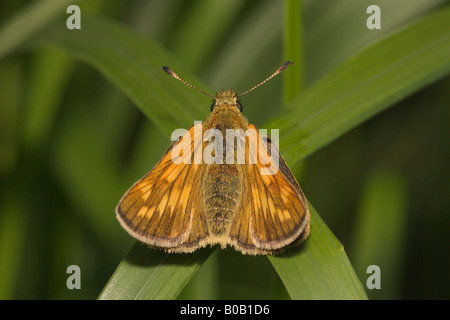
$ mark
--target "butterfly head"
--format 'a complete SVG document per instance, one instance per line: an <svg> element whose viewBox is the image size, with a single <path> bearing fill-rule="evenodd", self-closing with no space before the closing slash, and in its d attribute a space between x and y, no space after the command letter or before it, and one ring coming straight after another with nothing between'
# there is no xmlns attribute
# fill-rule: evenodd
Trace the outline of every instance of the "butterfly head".
<svg viewBox="0 0 450 320"><path fill-rule="evenodd" d="M238 108L239 111L242 112L242 106L239 101L238 96L234 91L230 89L231 90L221 90L216 94L215 99L212 105L211 106L211 112L215 108L219 106L234 107Z"/></svg>

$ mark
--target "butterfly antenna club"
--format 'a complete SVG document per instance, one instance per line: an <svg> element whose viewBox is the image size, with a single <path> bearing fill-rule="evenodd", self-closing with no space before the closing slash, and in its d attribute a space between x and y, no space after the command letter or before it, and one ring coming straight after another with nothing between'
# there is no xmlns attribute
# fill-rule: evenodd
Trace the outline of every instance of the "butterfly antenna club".
<svg viewBox="0 0 450 320"><path fill-rule="evenodd" d="M163 66L162 69L167 73L176 79L180 81L186 85L205 95L210 97L214 99L217 99L214 96L192 85L177 75L173 70L166 66Z"/></svg>
<svg viewBox="0 0 450 320"><path fill-rule="evenodd" d="M286 61L271 75L263 81L250 89L238 95L238 96L242 96L252 91L265 83L280 73L284 70L290 65L294 63L290 61Z"/></svg>

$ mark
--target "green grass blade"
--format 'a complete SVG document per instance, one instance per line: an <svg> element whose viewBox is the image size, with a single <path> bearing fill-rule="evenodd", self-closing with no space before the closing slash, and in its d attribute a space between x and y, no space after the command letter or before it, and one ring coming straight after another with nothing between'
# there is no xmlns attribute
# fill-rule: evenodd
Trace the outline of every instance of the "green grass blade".
<svg viewBox="0 0 450 320"><path fill-rule="evenodd" d="M107 300L124 299L128 300L147 299L175 299L185 285L207 258L212 253L213 249L202 249L190 254L170 254L166 253L161 250L155 250L137 242L127 256L120 264L103 291L100 295L98 299Z"/></svg>
<svg viewBox="0 0 450 320"><path fill-rule="evenodd" d="M215 250L208 258L198 271L195 274L189 282L183 289L177 297L180 300L186 300L190 299L195 300L207 300L220 299L219 295L220 285L220 269L221 267L219 257L221 250Z"/></svg>
<svg viewBox="0 0 450 320"><path fill-rule="evenodd" d="M21 257L26 251L27 222L28 222L25 205L25 202L15 186L14 191L2 196L0 209L2 214L0 216L0 270L3 270L0 274L0 300L14 299L15 287L17 284L17 280L20 276L20 272Z"/></svg>
<svg viewBox="0 0 450 320"><path fill-rule="evenodd" d="M361 122L393 104L410 93L448 73L450 66L450 28L443 28L450 20L450 10L447 8L429 16L416 24L367 48L326 76L291 103L295 111L291 111L271 122L267 127L280 129L283 155L291 164L301 160L306 156ZM304 250L287 259L275 257L270 258L292 298L365 298L365 293L342 248L331 234L325 241L327 227L323 224L315 228L316 213L312 210L312 226L311 237L304 246ZM384 57L387 53L391 55L388 63ZM427 34L432 35L425 40ZM309 152L309 142L312 147Z"/></svg>
<svg viewBox="0 0 450 320"><path fill-rule="evenodd" d="M20 123L21 109L21 99L23 91L23 64L21 60L14 57L0 64L0 86L2 89L2 93L0 96L0 177L6 176L12 173L18 167L19 149L19 137L21 122Z"/></svg>
<svg viewBox="0 0 450 320"><path fill-rule="evenodd" d="M42 29L56 17L61 15L66 12L67 7L72 4L79 4L79 1L63 0L47 0L43 1L35 1L31 6L27 7L19 14L14 15L12 19L6 22L0 29L0 58L6 55L13 50L19 45Z"/></svg>
<svg viewBox="0 0 450 320"><path fill-rule="evenodd" d="M50 134L60 103L63 93L71 73L73 65L73 60L68 56L59 50L51 49L47 49L34 53L32 66L33 70L29 82L29 92L27 98L23 123L23 135L25 146L35 148L40 146L40 144L46 140Z"/></svg>
<svg viewBox="0 0 450 320"><path fill-rule="evenodd" d="M236 17L242 7L245 3L239 0L217 1L201 0L193 3L186 16L182 22L173 42L174 51L178 56L182 56L186 66L193 70L203 69L207 67L204 62L209 60L211 54L217 46L225 33L236 20Z"/></svg>
<svg viewBox="0 0 450 320"><path fill-rule="evenodd" d="M369 298L388 299L398 299L400 281L403 277L400 273L404 249L404 241L406 236L408 192L407 182L403 175L390 171L385 170L372 173L368 178L362 196L357 219L355 224L356 228L352 248L352 259L357 273L361 279L368 278L367 267L374 264L380 267L381 275L381 290L368 290Z"/></svg>
<svg viewBox="0 0 450 320"><path fill-rule="evenodd" d="M86 16L83 20L83 29L68 33L66 29L56 26L48 30L43 37L37 40L40 45L54 44L80 59L92 65L99 70L137 105L143 113L155 123L161 131L168 135L176 128L192 126L194 120L204 119L208 112L208 108L203 107L210 104L210 98L202 95L193 90L187 90L184 85L176 81L160 69L164 65L168 65L184 78L187 73L172 54L153 42L133 32L105 20L90 18ZM199 85L195 77L187 77L191 83L208 91L207 85Z"/></svg>
<svg viewBox="0 0 450 320"><path fill-rule="evenodd" d="M303 88L303 77L304 73L303 64L304 60L303 51L303 1L299 0L284 0L284 14L285 18L284 33L284 60L289 60L295 63L291 66L289 72L284 72L283 77L283 107L296 96L300 93Z"/></svg>
<svg viewBox="0 0 450 320"><path fill-rule="evenodd" d="M349 261L342 245L331 232L310 203L311 219L311 234L308 240L299 247L283 255L277 256L268 256L283 282L292 299L365 299L367 298L364 290Z"/></svg>
<svg viewBox="0 0 450 320"><path fill-rule="evenodd" d="M294 106L288 103L304 89L304 48L303 25L304 27L303 10L304 2L301 0L284 0L284 35L284 60L294 61L294 64L290 66L289 72L283 72L283 83L282 106L283 110L287 110L287 106ZM305 162L300 162L290 167L290 169L298 180L303 171Z"/></svg>
<svg viewBox="0 0 450 320"><path fill-rule="evenodd" d="M347 131L414 92L449 73L450 69L450 7L445 7L397 33L369 46L349 59L298 96L290 104L289 110L264 126L266 128L278 128L280 132L281 150L287 162L293 164L330 142Z"/></svg>
<svg viewBox="0 0 450 320"><path fill-rule="evenodd" d="M234 90L242 92L248 89L252 84L247 83L248 77L244 84L240 82L254 72L255 70L261 72L260 63L261 59L267 61L268 56L267 52L277 41L282 28L282 9L278 1L267 1L261 3L238 24L238 29L223 43L220 51L213 60L208 71L208 78L212 86L219 89L225 86L233 86ZM266 69L262 74L266 77L268 72ZM277 65L280 62L278 57ZM257 80L262 81L259 77Z"/></svg>

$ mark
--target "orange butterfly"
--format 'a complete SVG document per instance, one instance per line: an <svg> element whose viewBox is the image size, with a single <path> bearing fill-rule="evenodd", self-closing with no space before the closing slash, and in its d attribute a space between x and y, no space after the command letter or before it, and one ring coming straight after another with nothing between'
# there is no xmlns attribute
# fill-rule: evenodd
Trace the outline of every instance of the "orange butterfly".
<svg viewBox="0 0 450 320"><path fill-rule="evenodd" d="M310 214L304 194L271 139L261 136L256 127L248 122L241 112L242 108L238 98L258 87L285 69L291 62L287 61L264 81L240 95L231 90L222 90L214 96L208 94L184 81L169 68L162 67L167 73L189 86L214 99L210 114L204 122L195 124L177 141L173 143L152 170L134 184L121 199L116 209L117 218L128 233L140 241L154 247L162 248L170 252L187 253L208 245L212 246L218 244L224 249L228 244L245 254L277 254L283 252L286 247L301 243L308 237L310 228ZM240 138L245 150L245 162L208 163L196 161L197 154L202 155L209 144L206 138L194 139L196 132L204 134L213 128L224 135L230 130L251 130L256 133ZM263 174L263 170L267 170L269 155L275 154L279 160L277 168ZM214 140L215 146L226 145L225 135L222 140L216 136ZM223 158L216 149L211 154ZM233 140L233 151L238 150ZM235 155L231 160L237 160Z"/></svg>

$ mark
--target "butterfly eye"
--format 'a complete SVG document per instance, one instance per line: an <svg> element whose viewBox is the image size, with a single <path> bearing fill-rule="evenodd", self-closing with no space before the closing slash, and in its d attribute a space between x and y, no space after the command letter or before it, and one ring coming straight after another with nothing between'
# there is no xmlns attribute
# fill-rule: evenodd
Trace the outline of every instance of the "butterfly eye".
<svg viewBox="0 0 450 320"><path fill-rule="evenodd" d="M214 101L211 105L210 109L211 111L212 112L214 108L216 103Z"/></svg>
<svg viewBox="0 0 450 320"><path fill-rule="evenodd" d="M236 105L240 112L242 112L243 109L241 103L238 101L237 100Z"/></svg>

